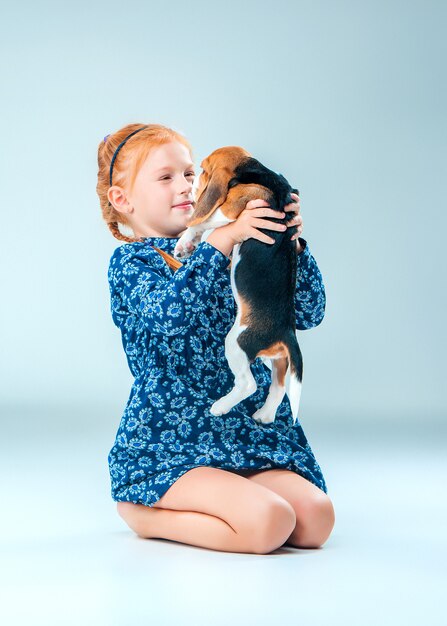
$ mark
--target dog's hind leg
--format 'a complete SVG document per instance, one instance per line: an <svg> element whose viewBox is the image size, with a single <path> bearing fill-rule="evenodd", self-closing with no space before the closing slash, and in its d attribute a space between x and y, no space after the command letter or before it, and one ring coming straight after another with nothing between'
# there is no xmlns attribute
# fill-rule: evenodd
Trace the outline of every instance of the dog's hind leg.
<svg viewBox="0 0 447 626"><path fill-rule="evenodd" d="M235 383L233 389L227 394L218 400L211 406L210 411L213 415L217 416L229 412L232 407L255 392L257 388L257 384L250 369L250 362L247 355L237 342L238 335L246 328L239 326L238 318L225 339L225 354L231 370L235 378Z"/></svg>
<svg viewBox="0 0 447 626"><path fill-rule="evenodd" d="M255 421L266 424L271 423L274 421L277 409L281 402L285 394L285 376L288 365L288 357L278 357L276 358L272 358L272 380L266 400L263 406L258 409L252 416Z"/></svg>

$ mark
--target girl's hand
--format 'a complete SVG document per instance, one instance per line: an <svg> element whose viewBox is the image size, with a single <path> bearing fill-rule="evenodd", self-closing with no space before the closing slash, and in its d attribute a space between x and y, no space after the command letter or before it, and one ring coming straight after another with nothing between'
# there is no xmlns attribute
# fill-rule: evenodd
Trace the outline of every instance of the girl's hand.
<svg viewBox="0 0 447 626"><path fill-rule="evenodd" d="M234 246L250 238L254 238L265 243L272 244L276 241L257 228L280 231L285 231L289 226L284 224L276 223L269 220L261 219L264 217L275 217L277 218L285 216L285 212L279 213L275 210L271 209L267 203L261 199L256 199L248 202L245 209L243 210L235 221L223 227L231 238ZM292 206L296 211L296 205L293 203L286 206ZM296 225L294 223L289 225Z"/></svg>
<svg viewBox="0 0 447 626"><path fill-rule="evenodd" d="M254 238L265 243L273 244L275 240L257 229L262 228L272 230L283 231L292 226L297 226L297 233L291 237L291 240L296 240L297 254L300 254L303 250L297 238L302 233L302 218L299 214L300 209L299 202L300 200L297 194L292 193L291 195L294 201L285 206L283 214L271 209L264 199L257 199L249 201L236 220L224 226L218 227L208 236L207 241L226 255L229 256L233 248L233 246L250 238ZM281 224L267 220L261 218L266 217L284 217L287 212L295 213L286 224Z"/></svg>
<svg viewBox="0 0 447 626"><path fill-rule="evenodd" d="M287 224L288 227L297 226L297 231L291 238L291 240L297 240L300 235L301 236L303 229L303 220L300 214L300 199L298 195L294 193L290 194L295 201L284 206L284 210L287 212L292 212L294 213L288 221ZM297 241L297 246L300 243Z"/></svg>

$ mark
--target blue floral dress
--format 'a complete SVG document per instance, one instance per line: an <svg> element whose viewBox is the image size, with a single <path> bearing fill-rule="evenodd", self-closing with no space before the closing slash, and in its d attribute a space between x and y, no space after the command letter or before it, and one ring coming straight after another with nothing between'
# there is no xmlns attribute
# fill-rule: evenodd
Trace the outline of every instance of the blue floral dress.
<svg viewBox="0 0 447 626"><path fill-rule="evenodd" d="M172 255L178 238L148 237L142 241L121 245L113 252L108 269L112 319L121 332L123 345L134 380L108 459L113 500L140 503L151 506L160 499L175 481L192 468L206 466L234 471L282 468L294 471L327 493L325 481L298 419L294 424L287 394L277 409L275 422L266 425L257 423L251 416L265 402L271 381L271 371L259 357L250 366L258 386L257 391L231 409L229 413L216 417L208 411L214 401L226 394L234 387L234 377L225 358L225 338L236 318L236 306L231 289L229 259L209 242L203 240L178 270L172 270L154 247L159 248ZM298 256L297 284L295 302L297 329L304 330L317 326L324 318L325 292L321 274L305 240L299 239L304 249Z"/></svg>

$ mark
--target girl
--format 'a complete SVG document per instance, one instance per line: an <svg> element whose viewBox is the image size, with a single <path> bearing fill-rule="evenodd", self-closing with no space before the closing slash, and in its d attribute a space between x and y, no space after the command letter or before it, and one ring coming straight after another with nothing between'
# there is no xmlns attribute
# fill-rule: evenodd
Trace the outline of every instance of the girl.
<svg viewBox="0 0 447 626"><path fill-rule="evenodd" d="M284 209L295 213L285 226L261 218L279 215L262 200L251 200L236 221L213 230L182 265L171 256L193 210L194 165L191 145L180 133L160 125L131 124L104 138L98 148L98 193L104 219L115 238L127 242L115 249L110 261L108 273L113 321L120 330L128 364L135 379L109 457L112 497L117 503L118 513L139 537L167 539L221 551L266 554L285 544L316 549L326 541L334 525L334 512L321 471L298 419L294 425L289 401L286 394L271 425L259 424L250 416L266 401L272 372L259 358L250 366L258 385L257 391L220 418L210 414L209 407L232 388L234 380L225 357L225 338L237 315L231 289L229 265L233 246L251 237L270 245L275 240L257 229L282 230L294 227L292 239L297 241L298 266L295 308L297 328L302 330L317 326L324 317L325 293L320 272L305 240L297 236L303 231L298 196ZM132 237L123 233L123 227L131 230Z"/></svg>

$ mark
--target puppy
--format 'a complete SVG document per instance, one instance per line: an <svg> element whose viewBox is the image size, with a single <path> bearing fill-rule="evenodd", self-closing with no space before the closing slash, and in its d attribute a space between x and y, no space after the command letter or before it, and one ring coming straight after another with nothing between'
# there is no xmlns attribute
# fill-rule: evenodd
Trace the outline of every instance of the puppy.
<svg viewBox="0 0 447 626"><path fill-rule="evenodd" d="M298 416L303 368L302 356L297 340L295 310L295 299L297 264L296 242L290 239L297 227L281 231L261 229L276 241L273 245L251 238L233 247L231 263L231 286L237 306L236 320L225 340L225 354L235 379L233 390L211 405L210 412L216 416L224 414L241 401L255 392L258 387L249 366L258 356L272 369L272 380L265 403L251 416L259 423L268 424L274 421L277 409L287 391L291 406L294 424ZM187 224L188 228L179 240L174 250L174 256L178 261L192 254L185 249L188 241L196 248L205 231L234 222L250 200L262 197L275 211L282 212L285 205L292 202L291 192L297 193L282 175L269 170L241 147L231 146L218 149L201 162L202 171L196 188L195 210ZM262 218L286 224L287 215L282 218Z"/></svg>

